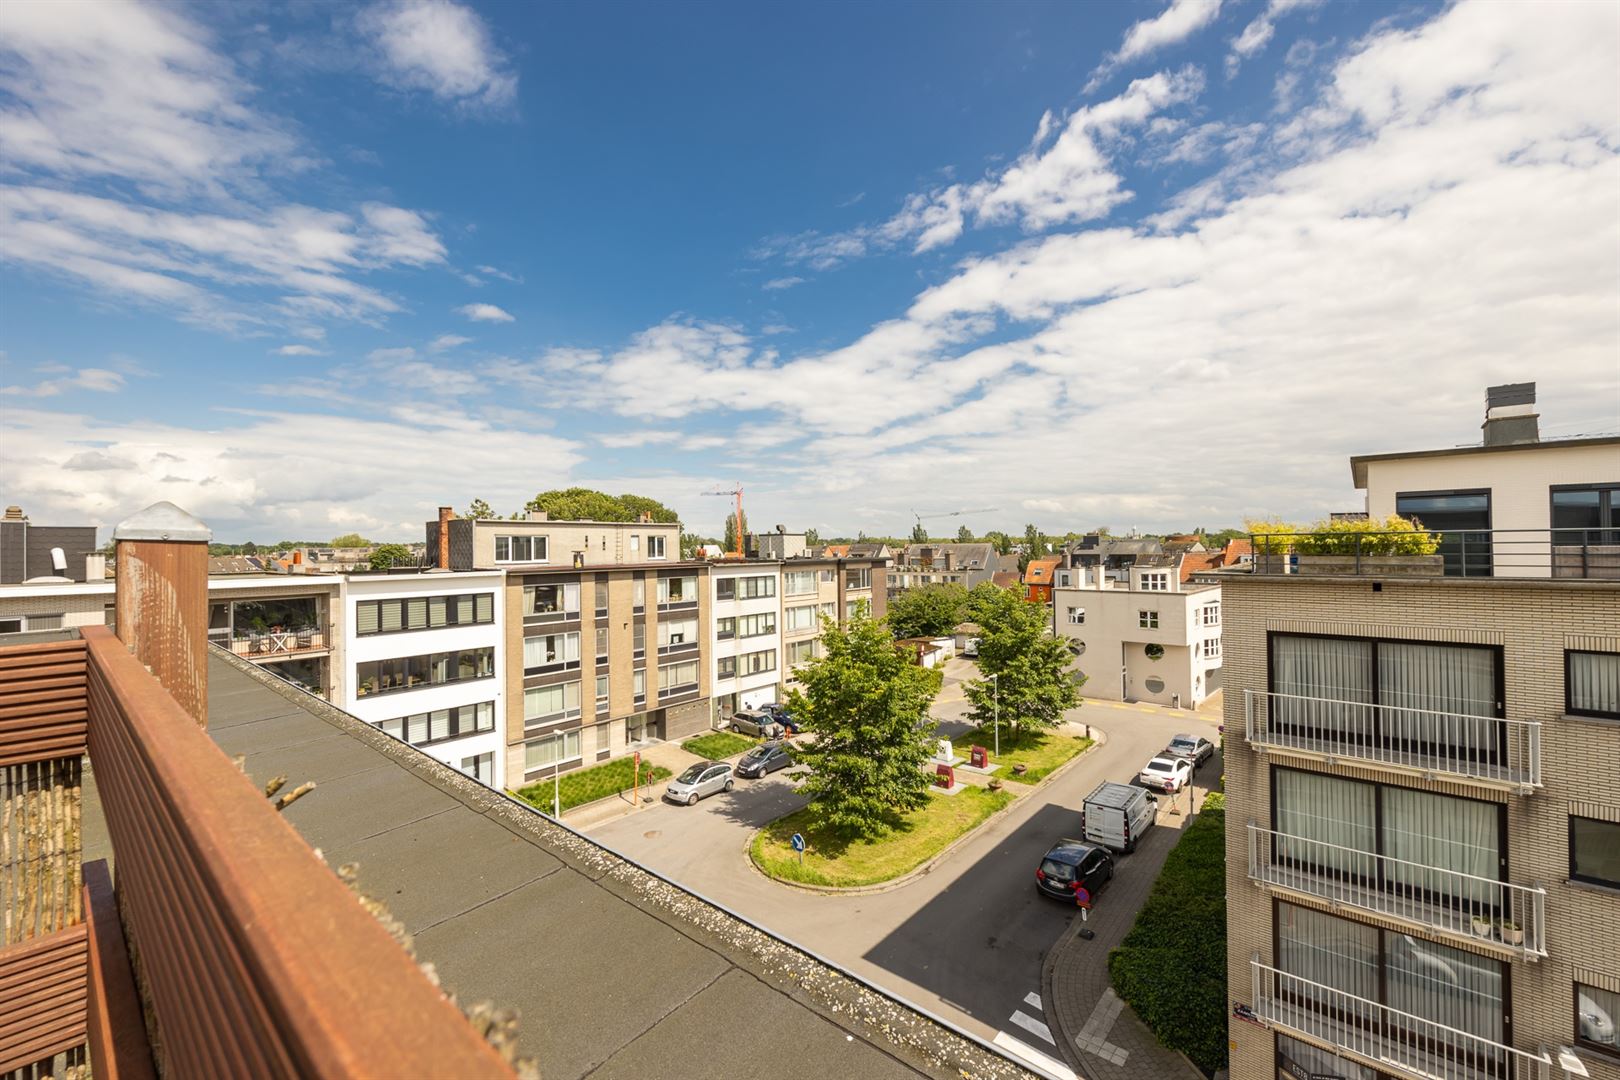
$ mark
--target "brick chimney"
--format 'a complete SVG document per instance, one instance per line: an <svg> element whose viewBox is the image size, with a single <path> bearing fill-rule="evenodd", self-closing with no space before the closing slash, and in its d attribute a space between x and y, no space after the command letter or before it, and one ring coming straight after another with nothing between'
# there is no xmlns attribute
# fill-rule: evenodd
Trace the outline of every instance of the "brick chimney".
<svg viewBox="0 0 1620 1080"><path fill-rule="evenodd" d="M442 570L451 570L449 522L456 517L452 507L441 506L438 510L438 540L437 567Z"/></svg>
<svg viewBox="0 0 1620 1080"><path fill-rule="evenodd" d="M1536 383L1506 384L1487 388L1487 413L1482 429L1484 446L1500 446L1539 442L1538 415L1536 411Z"/></svg>

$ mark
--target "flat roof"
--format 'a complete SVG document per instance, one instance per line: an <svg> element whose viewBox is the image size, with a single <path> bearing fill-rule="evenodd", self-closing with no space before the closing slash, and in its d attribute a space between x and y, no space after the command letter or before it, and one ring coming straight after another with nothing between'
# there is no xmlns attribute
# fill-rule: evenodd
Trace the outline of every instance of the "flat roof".
<svg viewBox="0 0 1620 1080"><path fill-rule="evenodd" d="M1547 439L1538 441L1497 445L1471 445L1443 449L1351 456L1350 463L1354 488L1360 490L1367 487L1367 464L1372 462L1496 453L1562 449L1608 445L1620 446L1620 436L1596 436L1565 439Z"/></svg>
<svg viewBox="0 0 1620 1080"><path fill-rule="evenodd" d="M464 1002L489 1001L519 1010L519 1054L535 1057L546 1080L584 1078L683 1079L697 1073L773 1078L1032 1078L1033 1074L969 1037L548 819L506 795L490 790L351 716L234 657L210 651L208 732L226 754L244 756L243 769L256 784L283 774L291 787L313 780L317 788L286 809L284 818L335 867L354 862L361 891L382 901L413 937L416 952Z"/></svg>

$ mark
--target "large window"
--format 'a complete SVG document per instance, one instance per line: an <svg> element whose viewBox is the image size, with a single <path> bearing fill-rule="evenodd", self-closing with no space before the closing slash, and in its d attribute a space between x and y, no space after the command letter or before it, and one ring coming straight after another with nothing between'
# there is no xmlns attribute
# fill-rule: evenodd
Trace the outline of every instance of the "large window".
<svg viewBox="0 0 1620 1080"><path fill-rule="evenodd" d="M717 601L733 600L736 596L736 579L732 577L715 578L715 597Z"/></svg>
<svg viewBox="0 0 1620 1080"><path fill-rule="evenodd" d="M776 629L776 612L765 612L751 615L739 616L736 620L736 635L741 638L766 635L774 633Z"/></svg>
<svg viewBox="0 0 1620 1080"><path fill-rule="evenodd" d="M555 685L524 690L524 720L526 726L534 726L578 717L580 713L580 682L575 681Z"/></svg>
<svg viewBox="0 0 1620 1080"><path fill-rule="evenodd" d="M580 732L576 729L544 737L525 744L525 772L579 759L581 755Z"/></svg>
<svg viewBox="0 0 1620 1080"><path fill-rule="evenodd" d="M494 677L494 649L486 647L359 663L355 667L356 697L362 697L409 690L425 686Z"/></svg>
<svg viewBox="0 0 1620 1080"><path fill-rule="evenodd" d="M581 635L577 632L544 634L524 638L524 665L526 673L578 663L580 657L579 648Z"/></svg>
<svg viewBox="0 0 1620 1080"><path fill-rule="evenodd" d="M532 563L543 563L548 561L548 540L547 536L522 535L498 535L494 538L495 562Z"/></svg>
<svg viewBox="0 0 1620 1080"><path fill-rule="evenodd" d="M722 679L736 678L737 673L737 656L724 656L717 659L717 678Z"/></svg>
<svg viewBox="0 0 1620 1080"><path fill-rule="evenodd" d="M663 620L658 623L659 646L663 647L695 644L697 640L698 620L694 618L687 619Z"/></svg>
<svg viewBox="0 0 1620 1080"><path fill-rule="evenodd" d="M870 567L860 569L850 569L845 572L845 590L871 589L872 581L872 573Z"/></svg>
<svg viewBox="0 0 1620 1080"><path fill-rule="evenodd" d="M1620 993L1593 986L1576 983L1575 988L1575 1025L1577 1042L1582 1046L1602 1051L1611 1055L1620 1055Z"/></svg>
<svg viewBox="0 0 1620 1080"><path fill-rule="evenodd" d="M660 694L666 694L670 692L696 686L699 678L699 669L698 662L694 660L661 666L658 670L658 681Z"/></svg>
<svg viewBox="0 0 1620 1080"><path fill-rule="evenodd" d="M1556 487L1551 490L1551 520L1555 545L1620 545L1620 483L1574 487Z"/></svg>
<svg viewBox="0 0 1620 1080"><path fill-rule="evenodd" d="M1620 823L1570 816L1570 877L1576 880L1620 889Z"/></svg>
<svg viewBox="0 0 1620 1080"><path fill-rule="evenodd" d="M787 655L789 666L795 666L804 663L821 655L821 643L816 638L788 643L787 648Z"/></svg>
<svg viewBox="0 0 1620 1080"><path fill-rule="evenodd" d="M578 583L560 583L524 586L523 614L528 615L543 615L555 618L577 618L580 607L580 587Z"/></svg>
<svg viewBox="0 0 1620 1080"><path fill-rule="evenodd" d="M740 672L745 675L767 672L775 670L777 665L777 658L776 649L758 651L744 654L737 658Z"/></svg>
<svg viewBox="0 0 1620 1080"><path fill-rule="evenodd" d="M1566 675L1566 711L1572 714L1620 719L1620 654L1582 651L1569 651L1565 653Z"/></svg>
<svg viewBox="0 0 1620 1080"><path fill-rule="evenodd" d="M818 626L817 612L819 608L814 604L786 608L784 615L784 628L788 631L798 631L814 629Z"/></svg>
<svg viewBox="0 0 1620 1080"><path fill-rule="evenodd" d="M741 599L754 599L772 597L776 595L776 577L772 575L762 575L735 579L737 583L737 597Z"/></svg>
<svg viewBox="0 0 1620 1080"><path fill-rule="evenodd" d="M1417 519L1425 529L1442 532L1439 552L1444 558L1445 573L1449 576L1492 576L1491 511L1490 492L1486 490L1469 491L1397 493L1396 513L1404 517Z"/></svg>
<svg viewBox="0 0 1620 1080"><path fill-rule="evenodd" d="M658 603L662 604L696 603L697 599L697 576L676 576L674 577L663 577L658 579Z"/></svg>
<svg viewBox="0 0 1620 1080"><path fill-rule="evenodd" d="M468 625L493 623L494 617L494 597L492 593L477 593L364 601L356 603L356 635L360 636Z"/></svg>
<svg viewBox="0 0 1620 1080"><path fill-rule="evenodd" d="M648 535L647 540L647 550L646 557L650 560L661 560L666 558L666 537L662 535Z"/></svg>
<svg viewBox="0 0 1620 1080"><path fill-rule="evenodd" d="M817 573L813 571L789 571L785 574L784 583L784 594L789 595L814 594L817 590Z"/></svg>
<svg viewBox="0 0 1620 1080"><path fill-rule="evenodd" d="M1505 1041L1504 1008L1504 963L1445 945L1351 921L1329 914L1279 901L1277 909L1277 968L1297 977L1499 1043ZM1338 1007L1337 999L1289 981L1287 994L1304 1005L1319 1001L1326 1007ZM1349 1015L1340 1018L1349 1023L1365 1022L1363 1016ZM1402 1019L1392 1016L1389 1023L1399 1025Z"/></svg>
<svg viewBox="0 0 1620 1080"><path fill-rule="evenodd" d="M736 625L737 621L735 617L724 617L715 620L717 640L727 640L736 637Z"/></svg>
<svg viewBox="0 0 1620 1080"><path fill-rule="evenodd" d="M414 746L421 746L494 730L495 720L494 701L488 701L385 720L378 725L381 730Z"/></svg>

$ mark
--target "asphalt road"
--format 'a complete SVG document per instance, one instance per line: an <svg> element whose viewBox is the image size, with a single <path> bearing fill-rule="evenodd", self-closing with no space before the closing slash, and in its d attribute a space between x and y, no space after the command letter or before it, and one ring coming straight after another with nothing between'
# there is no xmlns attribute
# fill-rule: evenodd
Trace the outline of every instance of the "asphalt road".
<svg viewBox="0 0 1620 1080"><path fill-rule="evenodd" d="M1080 801L1102 780L1126 781L1177 732L1192 731L1214 738L1214 720L1191 713L1089 702L1070 717L1106 731L1107 743L987 824L932 873L890 891L849 896L819 894L772 882L753 869L744 849L757 828L804 803L781 772L758 781L739 781L737 789L688 808L664 803L591 829L592 838L986 1039L1010 1038L1055 1057L1038 1000L1042 956L1076 915L1075 909L1036 894L1032 873L1053 840L1076 833ZM965 708L956 679L965 665L955 663L934 712L947 726L960 720ZM1219 776L1219 760L1198 773L1199 789ZM1132 872L1129 855L1117 864L1120 877ZM1106 889L1095 904L1108 904ZM1177 827L1182 818L1164 819Z"/></svg>

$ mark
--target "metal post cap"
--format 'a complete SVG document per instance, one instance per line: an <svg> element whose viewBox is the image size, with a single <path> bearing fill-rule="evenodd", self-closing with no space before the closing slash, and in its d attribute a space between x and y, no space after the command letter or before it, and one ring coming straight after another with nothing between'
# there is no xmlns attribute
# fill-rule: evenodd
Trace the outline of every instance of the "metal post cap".
<svg viewBox="0 0 1620 1080"><path fill-rule="evenodd" d="M112 536L115 541L164 541L209 542L212 537L212 530L198 519L171 502L160 501L145 508L115 526Z"/></svg>

